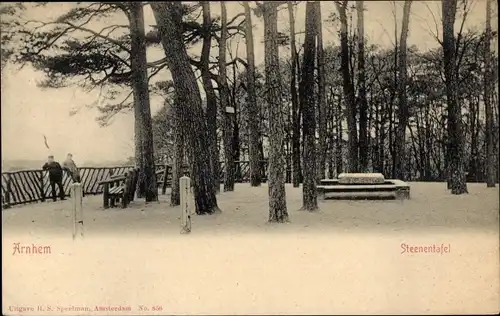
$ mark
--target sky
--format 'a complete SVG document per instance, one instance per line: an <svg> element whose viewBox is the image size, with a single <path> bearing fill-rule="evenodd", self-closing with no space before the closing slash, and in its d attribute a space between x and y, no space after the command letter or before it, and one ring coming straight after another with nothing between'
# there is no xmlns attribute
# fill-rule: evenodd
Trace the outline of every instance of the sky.
<svg viewBox="0 0 500 316"><path fill-rule="evenodd" d="M127 113L116 116L108 127L100 127L95 119L98 115L98 110L87 105L97 104L102 105L107 101L100 99L98 91L88 93L77 88L51 89L43 90L37 87L37 82L44 76L27 66L20 70L16 67L9 64L2 75L1 114L2 160L16 160L20 159L43 160L49 154L55 155L56 159L63 160L68 151L73 154L75 161L95 161L124 160L133 154L134 136L133 113ZM418 46L421 51L435 48L438 44L435 38L437 22L439 28L441 16L441 6L439 1L414 1L411 10L408 44ZM392 48L395 34L394 3L390 1L365 1L365 30L368 43ZM30 9L26 14L31 19L47 21L53 19L76 4L70 3L51 3L45 8ZM338 44L338 25L326 21L329 15L337 12L333 2L325 1L322 4L323 31L324 43ZM474 0L465 25L466 28L484 28L485 20L486 0ZM256 63L260 64L264 62L263 29L263 22L254 16L253 20ZM300 4L296 11L296 31L304 30L305 4ZM234 40L229 46L233 54L245 58L245 42ZM279 13L279 31L288 32L288 14L285 5ZM244 11L243 7L237 2L228 2L228 20ZM113 17L117 21L103 20L92 23L93 30L100 30L103 26L122 21L124 17ZM160 59L164 56L161 48L148 49L148 62ZM149 7L145 7L145 22L148 31L150 25L155 24L154 17ZM403 1L399 1L395 3L398 31L401 25ZM162 98L152 96L151 105L153 114L162 107ZM212 15L220 15L220 2L211 2ZM165 80L170 78L170 72L166 69L158 75L156 80ZM190 54L199 56L201 49L199 45L190 49ZM492 21L494 30L499 29L495 12ZM50 150L45 147L43 135L47 137ZM80 109L76 115L70 116L72 109ZM282 48L279 54L286 55L287 48ZM459 19L454 29L459 29ZM492 9L497 12L496 4Z"/></svg>

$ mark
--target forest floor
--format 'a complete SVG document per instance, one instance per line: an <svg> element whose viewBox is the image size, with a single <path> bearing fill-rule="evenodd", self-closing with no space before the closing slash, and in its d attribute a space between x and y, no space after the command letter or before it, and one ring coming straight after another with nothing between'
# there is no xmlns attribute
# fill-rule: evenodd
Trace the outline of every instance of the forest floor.
<svg viewBox="0 0 500 316"><path fill-rule="evenodd" d="M498 312L500 308L499 239L499 188L487 189L484 184L468 184L469 195L452 196L442 183L425 183L411 182L411 200L397 201L320 201L318 212L301 211L302 190L287 185L287 202L290 224L268 224L268 186L253 188L246 184L237 184L234 192L223 192L217 197L222 214L207 216L192 215L192 233L180 235L180 207L169 207L169 195L160 195L160 201L146 205L143 200L136 200L126 209L102 209L102 196L84 197L85 240L72 241L71 201L38 203L2 210L3 310L4 315L75 315L79 314L120 315L159 314L388 314L486 313ZM412 246L447 246L448 253L403 253L403 243ZM50 247L51 254L14 254L14 244ZM130 306L130 311L95 311L96 306L118 306ZM44 312L37 312L38 306L43 306Z"/></svg>

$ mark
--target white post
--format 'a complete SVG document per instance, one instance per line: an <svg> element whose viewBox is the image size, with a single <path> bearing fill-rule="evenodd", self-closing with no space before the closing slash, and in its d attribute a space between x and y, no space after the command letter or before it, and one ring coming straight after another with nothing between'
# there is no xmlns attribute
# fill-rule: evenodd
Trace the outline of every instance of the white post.
<svg viewBox="0 0 500 316"><path fill-rule="evenodd" d="M180 178L180 193L181 215L181 234L191 232L191 221L190 214L191 216L190 205L190 178L185 176Z"/></svg>
<svg viewBox="0 0 500 316"><path fill-rule="evenodd" d="M73 183L71 186L71 197L73 209L73 241L79 234L83 239L84 235L83 217L82 198L82 187L81 183Z"/></svg>

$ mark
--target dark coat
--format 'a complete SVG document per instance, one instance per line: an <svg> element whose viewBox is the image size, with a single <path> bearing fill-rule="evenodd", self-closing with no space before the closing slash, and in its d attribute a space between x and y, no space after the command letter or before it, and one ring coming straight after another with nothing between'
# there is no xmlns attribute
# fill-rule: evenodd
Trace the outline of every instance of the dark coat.
<svg viewBox="0 0 500 316"><path fill-rule="evenodd" d="M50 181L54 181L57 182L62 180L63 173L63 169L59 163L54 161L55 162L48 163L48 162L44 164L42 168L43 170L47 170L49 173L49 177Z"/></svg>

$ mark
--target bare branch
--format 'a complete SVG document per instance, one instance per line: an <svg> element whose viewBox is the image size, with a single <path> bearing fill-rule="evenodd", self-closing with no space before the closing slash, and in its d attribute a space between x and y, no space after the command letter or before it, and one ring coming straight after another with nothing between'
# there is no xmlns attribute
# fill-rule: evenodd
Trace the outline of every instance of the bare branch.
<svg viewBox="0 0 500 316"><path fill-rule="evenodd" d="M103 127L109 125L109 121L117 114L121 112L125 109L129 109L133 107L133 105L131 102L127 102L134 92L132 91L128 93L128 94L120 103L116 104L109 105L103 106L98 106L98 110L103 114L96 119L100 126Z"/></svg>
<svg viewBox="0 0 500 316"><path fill-rule="evenodd" d="M161 65L166 63L166 58L166 57L159 60L152 62L148 63L147 66L150 67L157 67Z"/></svg>
<svg viewBox="0 0 500 316"><path fill-rule="evenodd" d="M238 14L231 20L227 23L228 26L232 24L236 19L242 16L246 16L245 15L244 13L240 13ZM243 21L241 22L239 23L241 24L243 22L245 22Z"/></svg>
<svg viewBox="0 0 500 316"><path fill-rule="evenodd" d="M227 63L226 62L226 66L231 66L229 65L237 64L237 62L241 63L245 68L248 68L248 66L247 62L242 59L243 58L237 57L235 58L231 61Z"/></svg>
<svg viewBox="0 0 500 316"><path fill-rule="evenodd" d="M148 77L148 82L150 81L152 77L153 77L157 74L163 69L166 67L167 67L168 64L166 62L160 65L155 69L152 72Z"/></svg>
<svg viewBox="0 0 500 316"><path fill-rule="evenodd" d="M101 34L87 28L81 26L77 26L69 22L66 22L64 23L78 30L84 31L95 35L96 36L108 41L116 45L122 49L123 50L130 53L132 51L127 47L125 46L120 42L107 36Z"/></svg>
<svg viewBox="0 0 500 316"><path fill-rule="evenodd" d="M463 16L458 34L457 35L456 45L455 50L455 56L457 56L459 52L460 43L462 39L463 35L463 31L465 23L472 6L467 6L468 2L468 0L463 0L464 6L464 11Z"/></svg>
<svg viewBox="0 0 500 316"><path fill-rule="evenodd" d="M434 34L430 31L429 31L432 36L437 40L440 45L442 45L443 44L441 40L439 38L439 24L435 15L434 14L433 10L428 6L427 2L424 1L423 3L426 7L429 12L431 13L435 27L435 29L436 33ZM427 21L426 22L427 24Z"/></svg>

